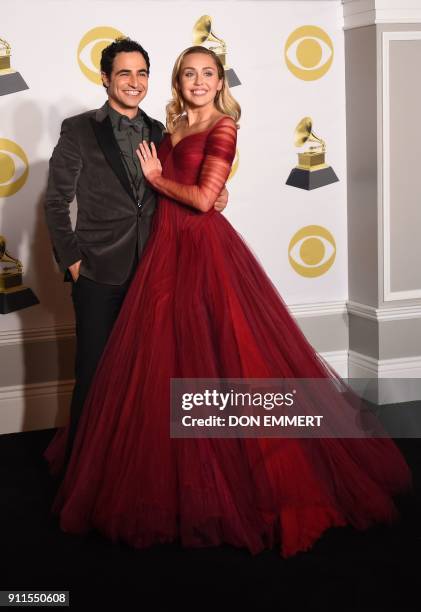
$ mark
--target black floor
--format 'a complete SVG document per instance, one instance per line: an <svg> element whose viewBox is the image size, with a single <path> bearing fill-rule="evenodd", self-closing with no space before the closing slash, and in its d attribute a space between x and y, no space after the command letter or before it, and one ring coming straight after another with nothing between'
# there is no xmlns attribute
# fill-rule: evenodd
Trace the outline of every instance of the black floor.
<svg viewBox="0 0 421 612"><path fill-rule="evenodd" d="M110 543L94 533L84 538L62 533L49 511L54 491L41 454L55 431L43 431L0 436L0 590L69 590L72 609L99 609L108 604L115 610L193 610L212 609L299 610L417 610L421 610L421 528L420 524L421 498L421 441L416 439L396 440L414 473L415 495L399 501L401 521L393 527L376 527L362 534L349 528L333 529L327 532L311 551L283 561L277 551L268 551L253 557L248 552L230 548L183 550L176 546L163 546L144 551Z"/></svg>

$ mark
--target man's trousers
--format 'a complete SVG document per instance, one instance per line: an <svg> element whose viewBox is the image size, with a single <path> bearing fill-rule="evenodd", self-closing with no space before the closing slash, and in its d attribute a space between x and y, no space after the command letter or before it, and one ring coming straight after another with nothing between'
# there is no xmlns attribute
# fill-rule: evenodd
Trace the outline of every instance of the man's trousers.
<svg viewBox="0 0 421 612"><path fill-rule="evenodd" d="M96 282L83 276L79 276L77 281L72 283L72 299L75 313L76 333L75 384L72 397L70 412L70 421L65 460L65 469L70 458L80 418L82 413L85 400L100 359L119 313L136 267L123 285L109 285Z"/></svg>

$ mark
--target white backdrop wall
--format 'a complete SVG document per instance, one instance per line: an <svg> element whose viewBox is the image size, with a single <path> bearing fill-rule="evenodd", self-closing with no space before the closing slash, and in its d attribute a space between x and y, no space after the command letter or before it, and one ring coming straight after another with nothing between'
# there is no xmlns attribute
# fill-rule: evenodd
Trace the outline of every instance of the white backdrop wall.
<svg viewBox="0 0 421 612"><path fill-rule="evenodd" d="M150 90L142 106L148 114L164 121L164 107L170 95L170 74L174 60L181 50L192 44L192 27L201 15L211 15L213 32L227 43L229 63L242 83L231 91L242 106L242 117L238 143L240 159L238 170L229 183L230 200L226 215L251 246L288 304L346 300L347 282L345 95L341 2L183 1L1 0L0 36L12 45L12 66L19 71L29 86L28 90L0 97L0 139L14 140L25 152L29 161L29 178L17 193L0 199L1 233L7 237L8 250L24 263L25 281L40 298L40 305L0 317L0 333L10 330L46 328L73 323L69 292L54 262L44 221L42 205L50 155L59 135L61 121L66 117L103 105L106 90L87 79L79 67L77 52L80 41L87 32L99 26L110 26L139 41L151 55ZM313 117L315 133L326 141L328 162L336 173L340 181L309 192L284 184L297 161L297 150L293 143L295 126L304 115ZM304 25L319 26L333 43L333 62L325 74L316 80L299 79L287 67L284 56L285 43L292 32ZM289 263L288 246L294 234L307 225L321 225L332 234L336 243L336 260L324 274L311 278L298 274ZM16 159L16 178L23 169ZM80 59L89 63L89 52Z"/></svg>

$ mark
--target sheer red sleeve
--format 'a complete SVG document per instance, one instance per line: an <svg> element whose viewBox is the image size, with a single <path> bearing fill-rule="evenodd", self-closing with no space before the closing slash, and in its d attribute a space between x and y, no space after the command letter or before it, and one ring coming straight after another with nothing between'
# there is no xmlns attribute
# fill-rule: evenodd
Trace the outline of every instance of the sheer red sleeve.
<svg viewBox="0 0 421 612"><path fill-rule="evenodd" d="M214 205L216 200L224 186L228 177L235 154L236 148L237 128L234 122L229 116L218 121L216 125L209 134L205 148L205 155L198 182L194 185L185 185L161 176L152 179L151 184L159 193L195 208L203 212L209 211Z"/></svg>

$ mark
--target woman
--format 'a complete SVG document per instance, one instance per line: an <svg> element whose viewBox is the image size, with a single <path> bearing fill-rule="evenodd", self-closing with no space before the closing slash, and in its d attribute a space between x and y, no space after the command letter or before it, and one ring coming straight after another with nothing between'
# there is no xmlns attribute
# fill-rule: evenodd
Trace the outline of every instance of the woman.
<svg viewBox="0 0 421 612"><path fill-rule="evenodd" d="M170 438L169 398L170 378L277 378L340 379L309 345L261 267L227 220L213 209L213 203L227 179L235 153L239 107L229 92L222 64L214 53L200 46L186 49L176 61L172 79L173 98L167 108L167 134L157 153L144 142L137 153L145 176L161 195L153 234L126 298L91 387L70 462L53 506L63 530L81 534L94 527L113 540L123 540L136 547L178 540L185 546L211 546L225 543L249 549L254 554L279 542L284 557L309 548L328 527L350 524L361 530L376 522L391 522L397 515L392 496L410 488L409 470L393 442L387 439L180 439ZM352 414L352 406L339 391L315 398L331 413ZM53 442L46 454L51 464L58 463L61 451Z"/></svg>

